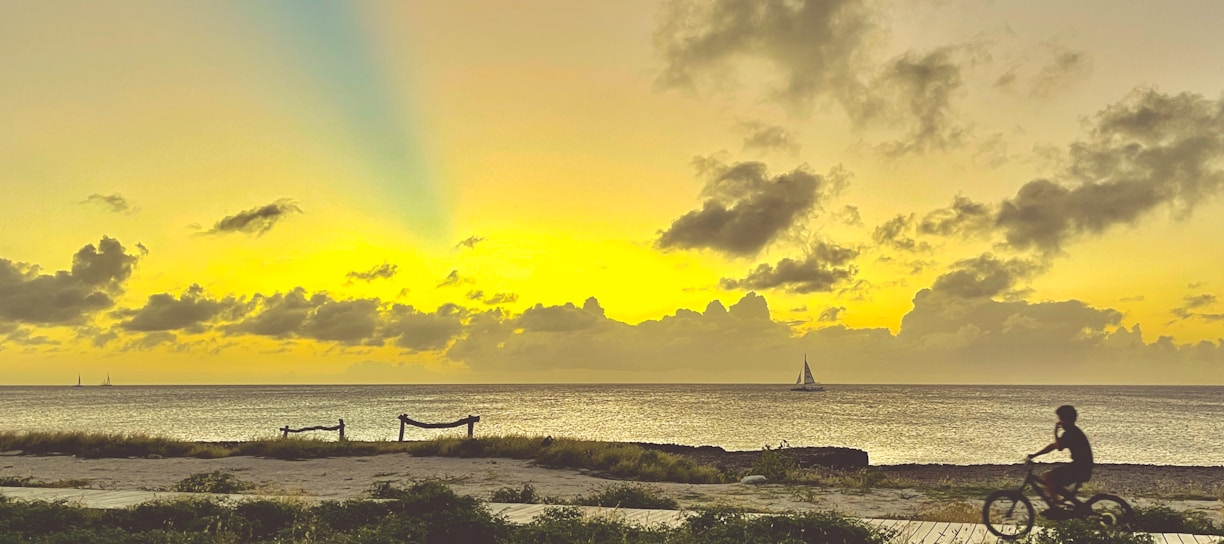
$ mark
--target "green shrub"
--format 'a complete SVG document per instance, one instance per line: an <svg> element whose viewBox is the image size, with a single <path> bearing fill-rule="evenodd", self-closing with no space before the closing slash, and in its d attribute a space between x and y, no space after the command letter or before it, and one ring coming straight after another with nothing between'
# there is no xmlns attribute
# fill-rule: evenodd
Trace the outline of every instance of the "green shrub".
<svg viewBox="0 0 1224 544"><path fill-rule="evenodd" d="M782 482L790 480L791 476L797 465L792 456L782 446L775 450L767 446L757 458L749 471L749 474L764 476L769 482Z"/></svg>
<svg viewBox="0 0 1224 544"><path fill-rule="evenodd" d="M517 489L510 487L504 487L493 492L490 498L490 502L507 503L532 504L557 504L561 502L559 499L551 497L545 497L538 495L534 487L529 483L524 483L521 488Z"/></svg>
<svg viewBox="0 0 1224 544"><path fill-rule="evenodd" d="M578 497L573 501L579 505L624 508L663 509L671 510L678 509L678 503L673 499L662 495L658 488L647 486L631 484L614 484L601 488L595 495Z"/></svg>
<svg viewBox="0 0 1224 544"><path fill-rule="evenodd" d="M699 512L687 520L681 538L670 542L682 543L771 544L827 543L834 542L848 544L883 544L892 541L896 535L895 531L874 529L857 520L847 518L835 513L824 512L793 514L785 516L750 516L741 511L726 509L713 509Z"/></svg>
<svg viewBox="0 0 1224 544"><path fill-rule="evenodd" d="M667 537L674 531L658 528L645 528L628 524L618 520L602 518L592 519L584 519L580 511L572 507L559 507L548 509L529 524L515 529L510 542L514 544L547 544L598 543L612 542L626 544L637 544L670 542Z"/></svg>
<svg viewBox="0 0 1224 544"><path fill-rule="evenodd" d="M1224 535L1224 526L1216 526L1211 518L1202 512L1194 511L1178 512L1164 505L1156 505L1149 507L1136 507L1134 529L1140 531L1156 533L1180 533L1214 535Z"/></svg>
<svg viewBox="0 0 1224 544"><path fill-rule="evenodd" d="M255 488L254 484L243 481L230 472L222 470L217 470L210 472L193 474L182 480L173 486L172 491L194 493L211 493L232 494Z"/></svg>
<svg viewBox="0 0 1224 544"><path fill-rule="evenodd" d="M1112 526L1106 527L1083 520L1059 521L1044 531L1036 531L1017 541L1017 544L1154 544L1153 537L1147 533L1137 532L1131 532Z"/></svg>

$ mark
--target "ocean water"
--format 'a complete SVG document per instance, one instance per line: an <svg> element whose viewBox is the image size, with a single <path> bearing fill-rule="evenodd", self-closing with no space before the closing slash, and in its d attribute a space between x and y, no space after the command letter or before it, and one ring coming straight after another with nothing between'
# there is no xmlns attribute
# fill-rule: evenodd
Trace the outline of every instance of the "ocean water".
<svg viewBox="0 0 1224 544"><path fill-rule="evenodd" d="M776 385L435 385L0 387L0 430L136 432L190 440L223 441L275 437L282 426L334 425L343 417L348 438L359 440L396 440L400 413L425 422L450 422L470 414L482 416L475 433L547 435L592 439L722 446L729 450L756 450L766 446L843 446L867 450L872 464L929 463L970 464L1015 462L1051 442L1056 406L1069 403L1079 408L1081 426L1091 440L1097 462L1224 466L1224 387L828 385L825 393L797 393ZM408 427L407 440L465 434L465 428L430 430ZM310 433L333 440L337 433ZM1065 459L1065 453L1054 453L1049 460Z"/></svg>

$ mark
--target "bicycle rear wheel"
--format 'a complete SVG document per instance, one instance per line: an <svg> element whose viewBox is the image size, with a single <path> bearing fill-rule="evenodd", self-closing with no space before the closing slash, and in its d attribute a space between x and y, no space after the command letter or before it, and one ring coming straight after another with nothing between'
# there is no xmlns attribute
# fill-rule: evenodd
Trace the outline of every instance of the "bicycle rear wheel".
<svg viewBox="0 0 1224 544"><path fill-rule="evenodd" d="M1117 526L1121 528L1129 528L1133 526L1135 518L1132 507L1123 499L1114 495L1106 494L1099 494L1091 496L1084 505L1092 511L1091 519L1096 521L1105 526Z"/></svg>
<svg viewBox="0 0 1224 544"><path fill-rule="evenodd" d="M1009 490L992 492L987 498L983 507L983 522L991 533L1002 539L1011 540L1025 535L1030 531L1034 523L1034 509L1029 499L1017 491Z"/></svg>

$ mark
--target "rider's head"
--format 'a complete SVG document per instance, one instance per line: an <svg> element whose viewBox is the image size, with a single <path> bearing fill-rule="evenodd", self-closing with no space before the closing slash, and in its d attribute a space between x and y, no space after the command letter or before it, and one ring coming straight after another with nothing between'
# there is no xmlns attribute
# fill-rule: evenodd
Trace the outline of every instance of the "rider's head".
<svg viewBox="0 0 1224 544"><path fill-rule="evenodd" d="M1056 413L1059 417L1061 422L1068 424L1075 424L1077 417L1077 411L1072 405L1062 405L1056 409Z"/></svg>

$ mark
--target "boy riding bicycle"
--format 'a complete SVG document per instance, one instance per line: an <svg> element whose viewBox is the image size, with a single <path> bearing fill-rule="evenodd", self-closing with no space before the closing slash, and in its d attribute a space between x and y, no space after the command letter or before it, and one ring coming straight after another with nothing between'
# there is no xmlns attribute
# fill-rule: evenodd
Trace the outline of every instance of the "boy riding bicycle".
<svg viewBox="0 0 1224 544"><path fill-rule="evenodd" d="M1076 426L1077 412L1073 406L1063 405L1056 409L1059 420L1055 428L1055 440L1043 449L1027 457L1031 459L1056 450L1069 449L1072 460L1070 464L1058 467L1042 474L1041 479L1049 495L1056 500L1061 497L1067 497L1070 493L1067 487L1076 483L1089 481L1093 466L1093 454L1086 435ZM1066 513L1056 507L1041 513L1047 517L1054 518ZM1057 432L1062 429L1061 435Z"/></svg>

